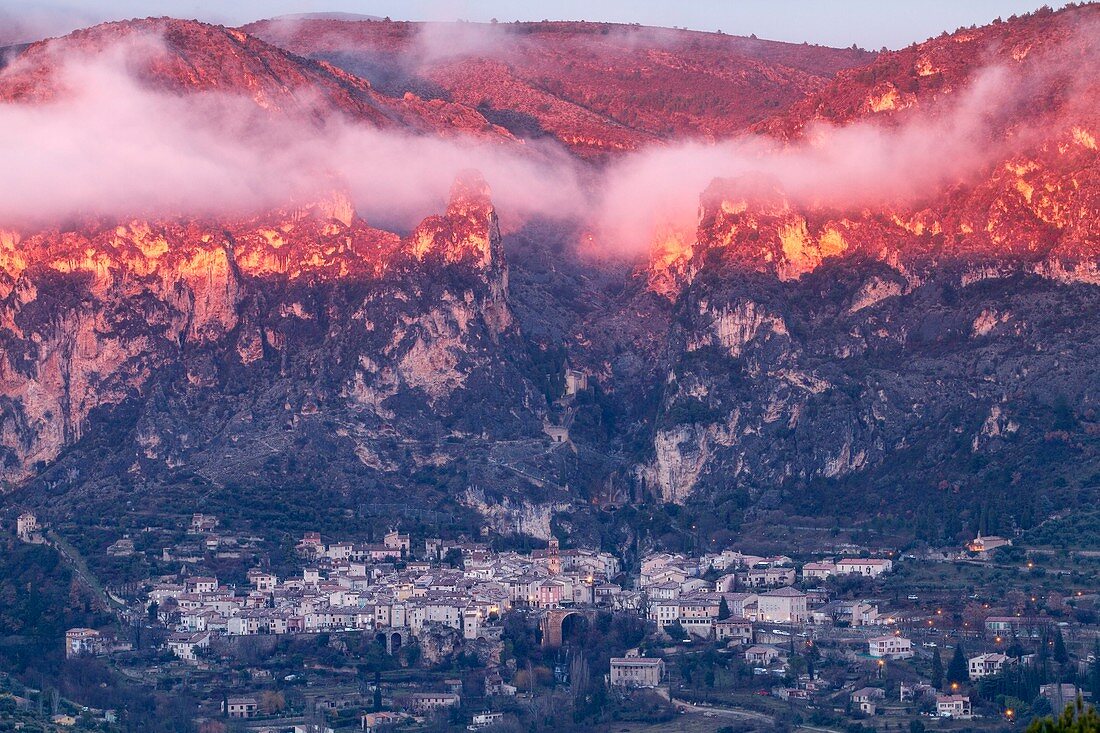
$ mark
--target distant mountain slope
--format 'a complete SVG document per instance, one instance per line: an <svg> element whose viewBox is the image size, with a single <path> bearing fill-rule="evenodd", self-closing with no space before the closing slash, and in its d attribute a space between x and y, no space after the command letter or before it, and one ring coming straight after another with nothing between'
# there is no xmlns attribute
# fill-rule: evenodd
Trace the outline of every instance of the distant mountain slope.
<svg viewBox="0 0 1100 733"><path fill-rule="evenodd" d="M814 120L841 124L868 118L902 120L918 111L946 103L991 69L1004 69L1012 74L1029 73L1035 82L1026 92L1029 98L1020 102L1011 121L1017 125L1035 122L1037 117L1065 105L1079 102L1082 112L1094 112L1095 76L1084 71L1097 65L1096 38L1100 24L1100 5L1089 3L1056 12L1046 8L1023 17L945 34L900 50L884 52L865 66L840 70L828 84L760 124L757 129L788 138L796 135ZM1070 78L1092 83L1091 88L1069 89Z"/></svg>
<svg viewBox="0 0 1100 733"><path fill-rule="evenodd" d="M476 176L461 176L441 212L398 234L367 224L337 190L292 206L241 217L79 218L36 230L0 227L0 472L21 501L75 529L101 515L110 531L147 521L146 513L216 510L260 529L297 532L306 523L457 517L462 529L476 530L481 516L498 531L548 535L554 528L620 543L661 541L675 516L716 537L747 517L807 515L837 527L862 524L933 542L956 541L982 517L989 532L1031 527L1056 509L1095 502L1100 475L1100 204L1095 5L965 31L884 56L683 33L582 24L444 29L389 23L309 21L251 27L289 52L235 30L169 20L108 25L28 49L0 74L0 99L44 103L65 90L51 72L68 52L101 51L113 37L164 38L168 53L139 70L146 84L183 96L217 88L246 95L262 113L332 114L427 137L472 132L526 151L529 139L548 134L594 164L583 168L594 182L615 153L684 136L721 137L742 131L803 162L832 134L876 143L855 168L876 173L855 195L843 145L802 191L783 170L721 178L700 191L697 227L662 238L638 262L595 263L577 254L586 221L532 218L502 236L488 190ZM583 370L590 388L567 395L564 369ZM400 159L369 173L386 183L402 173Z"/></svg>
<svg viewBox="0 0 1100 733"><path fill-rule="evenodd" d="M594 23L433 24L305 20L292 22L265 21L244 26L244 30L302 55L329 61L367 79L388 93L440 97L470 106L524 138L551 135L582 156L598 156L673 137L723 138L773 114L818 89L838 70L866 63L875 55L862 51L783 43L706 33Z"/></svg>
<svg viewBox="0 0 1100 733"><path fill-rule="evenodd" d="M0 99L10 102L42 102L66 95L65 63L112 54L121 55L120 62L149 89L180 93L221 92L251 98L258 108L273 113L326 116L339 114L377 126L443 134L506 134L469 108L438 101L396 99L379 93L363 80L329 64L299 57L240 31L203 23L161 17L98 25L60 38L32 43L10 59L0 78Z"/></svg>
<svg viewBox="0 0 1100 733"><path fill-rule="evenodd" d="M967 282L1021 265L1056 279L1099 283L1100 230L1097 224L1100 196L1097 176L1100 82L1091 71L1100 67L1100 4L1057 12L1042 11L1020 19L956 33L902 51L883 54L864 69L844 72L823 89L755 128L805 148L811 160L818 147L874 158L853 164L868 177L853 194L832 195L853 186L842 156L838 155L835 177L822 176L818 191L783 191L780 181L749 177L714 184L705 196L697 243L749 268L774 272L782 279L795 279L829 259L871 258L886 262L910 278L950 260L974 268ZM906 186L904 174L876 161L900 160L923 187ZM919 178L928 171L942 171L940 180ZM668 266L684 268L682 259Z"/></svg>
<svg viewBox="0 0 1100 733"><path fill-rule="evenodd" d="M866 191L859 205L844 205L843 159L833 180L821 176L820 188L795 195L767 177L715 181L703 196L697 232L655 251L634 292L637 300L656 292L670 300L669 340L652 351L654 391L652 458L638 476L668 501L719 500L738 487L760 497L761 504L821 513L838 499L931 522L915 505L954 507L983 502L1020 524L1032 520L1041 506L1068 500L1080 488L1093 497L1100 477L1098 335L1091 321L1100 310L1100 197L1097 87L1097 5L1037 14L935 40L880 57L865 69L843 72L827 87L757 128L812 152L834 124L855 156L869 139L882 160L892 160L888 142L916 145L922 159L908 169L916 177L926 168L953 171L951 156L974 155L953 179L900 195L896 173L870 159L866 168L884 176L881 201ZM596 313L579 339L598 343L623 316ZM647 402L627 386L622 409ZM624 344L613 342L592 363L606 363Z"/></svg>

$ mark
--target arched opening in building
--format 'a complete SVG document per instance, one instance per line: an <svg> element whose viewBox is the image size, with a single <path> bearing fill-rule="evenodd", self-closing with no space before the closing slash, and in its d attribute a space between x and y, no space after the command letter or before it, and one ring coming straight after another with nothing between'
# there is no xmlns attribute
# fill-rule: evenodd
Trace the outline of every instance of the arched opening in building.
<svg viewBox="0 0 1100 733"><path fill-rule="evenodd" d="M583 614L577 613L570 613L563 618L561 624L561 637L563 645L578 645L582 644L588 631L589 624L588 620Z"/></svg>
<svg viewBox="0 0 1100 733"><path fill-rule="evenodd" d="M391 653L395 653L401 648L402 644L402 638L401 634L396 632L391 635L390 639L391 645Z"/></svg>

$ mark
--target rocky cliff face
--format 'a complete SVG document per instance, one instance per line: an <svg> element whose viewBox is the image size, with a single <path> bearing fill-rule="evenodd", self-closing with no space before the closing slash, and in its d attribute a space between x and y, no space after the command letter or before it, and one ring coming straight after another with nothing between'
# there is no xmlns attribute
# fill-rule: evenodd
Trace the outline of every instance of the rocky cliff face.
<svg viewBox="0 0 1100 733"><path fill-rule="evenodd" d="M484 182L472 174L457 181L446 213L426 220L406 239L365 226L340 196L300 210L232 224L142 222L5 237L2 367L4 479L21 482L82 437L91 414L166 388L185 396L229 389L267 388L266 379L305 380L293 386L278 413L262 419L282 422L322 410L330 401L381 429L414 413L469 426L481 421L469 404L455 398L494 389L524 404L524 380L509 363L517 334L508 304L507 274L496 217ZM177 466L187 461L197 425L180 434L165 434L158 425L138 425L142 459ZM537 401L496 427L537 432ZM354 447L364 462L383 461L367 446Z"/></svg>
<svg viewBox="0 0 1100 733"><path fill-rule="evenodd" d="M1022 526L1085 495L1100 477L1100 244L1097 109L1056 93L1028 115L991 128L995 137L1032 124L1043 132L999 152L973 176L915 198L857 207L792 195L771 178L716 179L702 195L696 231L664 233L640 262L593 263L577 253L573 224L534 220L502 237L488 188L476 173L459 177L444 210L401 235L371 227L338 190L301 206L228 220L181 218L75 221L49 229L0 231L0 478L27 502L72 515L171 498L174 511L249 508L249 521L283 524L323 504L335 517L415 517L427 524L477 513L498 531L548 536L556 526L584 529L595 508L665 502L752 512L776 508L809 514L884 519L914 526L929 508L954 518L982 506ZM845 72L757 129L793 142L818 122L881 119L887 127L924 108L933 116L972 73L948 51L973 42L969 31L880 58L865 72ZM264 63L223 66L219 83L251 78L265 103L294 104L261 70L327 89L327 108L376 122L429 129L445 115L479 124L480 113L457 102L388 96L342 72L221 29L169 28L187 58L214 43L264 57ZM1090 18L1085 7L977 31L1008 63L1052 66L1043 38L1073 39L1066 17ZM7 95L28 93L34 52ZM565 369L582 371L588 387L567 389ZM161 84L180 83L180 67L152 74ZM687 52L661 58L676 69L692 60ZM490 126L480 131L512 144L511 136Z"/></svg>
<svg viewBox="0 0 1100 733"><path fill-rule="evenodd" d="M1014 111L982 131L991 150L998 150L1005 136L1016 140L977 177L911 203L851 209L830 205L824 188L819 203L792 203L774 181L755 177L715 182L703 196L696 240L678 260L656 252L648 278L666 296L669 278L678 282L675 317L651 460L642 464L638 476L664 500L683 501L697 490L744 486L761 495L859 476L862 482L907 468L929 471L925 481L981 485L991 480L966 465L996 459L998 476L1019 476L1059 470L1027 464L1050 453L1051 419L1055 404L1073 406L1062 419L1081 440L1069 438L1089 474L1095 468L1096 370L1090 363L1097 337L1079 316L1096 308L1098 190L1091 183L1098 162L1094 131L1100 121L1080 100L1096 98L1095 82L1072 75L1070 58L1096 59L1096 43L1082 34L1098 20L1088 8L1080 14L1042 14L1023 22L965 32L878 59L864 72L845 72L817 98L799 103L765 127L795 139L814 122L844 122L891 113L899 126L912 114L946 114L975 69L957 64L957 45L988 43L984 66L1007 65L1008 73L1041 80L1050 87L1021 114ZM909 71L913 83L891 103L853 104L888 83L894 91ZM1031 123L1039 133L1018 134ZM654 280L653 267L669 273Z"/></svg>

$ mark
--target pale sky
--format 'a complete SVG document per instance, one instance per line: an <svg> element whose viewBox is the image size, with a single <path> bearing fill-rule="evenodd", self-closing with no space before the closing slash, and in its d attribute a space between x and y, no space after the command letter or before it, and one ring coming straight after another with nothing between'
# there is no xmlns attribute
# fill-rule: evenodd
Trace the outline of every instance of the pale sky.
<svg viewBox="0 0 1100 733"><path fill-rule="evenodd" d="M794 42L808 42L839 47L855 44L870 49L902 47L963 26L988 23L995 18L1032 11L1044 3L1040 0L685 0L542 0L538 2L513 0L27 0L0 0L0 24L13 19L43 35L55 35L99 21L165 15L236 25L258 19L293 13L339 11L391 17L396 20L454 20L487 21L494 17L503 22L515 20L581 20L683 27ZM1065 2L1051 2L1052 7L1060 7Z"/></svg>

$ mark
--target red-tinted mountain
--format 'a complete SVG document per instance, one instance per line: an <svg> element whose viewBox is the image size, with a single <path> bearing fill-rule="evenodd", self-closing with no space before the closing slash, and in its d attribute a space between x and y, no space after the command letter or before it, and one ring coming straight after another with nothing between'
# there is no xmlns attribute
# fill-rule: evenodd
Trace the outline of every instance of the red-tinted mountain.
<svg viewBox="0 0 1100 733"><path fill-rule="evenodd" d="M302 55L324 59L375 81L393 94L440 96L476 109L523 137L552 136L583 156L599 156L678 137L719 138L735 134L823 87L838 70L865 64L874 55L864 51L782 43L717 34L594 23L439 24L303 20L291 22L266 21L246 26L244 30Z"/></svg>
<svg viewBox="0 0 1100 733"><path fill-rule="evenodd" d="M1088 4L1055 12L1047 8L1028 15L975 28L961 29L897 51L883 52L865 66L841 70L826 86L759 125L758 129L786 138L796 136L809 124L817 120L838 124L871 118L898 121L918 112L951 102L984 74L1001 69L1010 76L1027 77L1027 86L1018 90L1027 98L1012 107L1013 118L1004 122L1018 124L1034 121L1034 117L1071 105L1082 111L1095 112L1096 105L1090 101L1096 89L1095 76L1086 71L1096 65L1096 36L1100 20L1100 5Z"/></svg>
<svg viewBox="0 0 1100 733"><path fill-rule="evenodd" d="M262 111L323 117L338 114L373 125L440 134L486 134L508 137L502 129L492 126L475 110L437 100L397 99L376 92L369 83L327 63L306 59L264 42L241 31L203 23L165 18L148 19L102 24L58 38L33 43L20 51L0 74L0 99L10 102L42 102L70 93L67 66L83 59L113 58L134 78L150 89L179 93L219 92L250 98Z"/></svg>
<svg viewBox="0 0 1100 733"><path fill-rule="evenodd" d="M919 156L899 155L907 171L876 164L897 152L881 144L865 168L882 176L882 192L861 190L845 205L846 162L838 157L834 178L819 170L816 190L786 190L780 177L763 173L716 180L702 196L699 228L658 242L629 307L588 319L579 338L597 344L631 313L641 312L655 292L671 303L669 363L655 357L649 379L662 381L653 459L638 474L667 499L687 502L696 491L720 498L731 481L753 487L778 505L822 513L845 492L884 511L927 484L979 495L981 486L998 486L1024 503L1016 483L1026 474L1043 483L1061 454L1094 476L1100 457L1095 364L1100 335L1081 318L1098 307L1100 276L1100 187L1097 5L1036 14L976 30L966 30L875 59L866 69L844 71L828 86L756 129L786 142L794 153L830 143L830 132L810 123L838 126L853 156L866 141L914 145ZM928 169L945 171L944 180L906 191L902 175L920 180ZM1066 434L1054 428L1054 404L1067 404ZM597 353L595 364L614 362L618 344ZM914 470L901 490L892 477ZM872 499L855 486L879 486ZM972 157L965 166L951 166L959 154ZM989 459L980 469L963 465ZM950 433L968 440L952 444Z"/></svg>
<svg viewBox="0 0 1100 733"><path fill-rule="evenodd" d="M868 155L862 146L887 140L883 149L869 148L876 157L896 155L910 170L895 170L870 162L866 175L882 175L881 193L874 190L874 180L862 182L848 205L839 191L855 187L841 163L833 176L827 169L817 172L818 191L787 192L779 181L762 176L715 182L702 197L702 218L693 243L681 233L673 242L659 242L650 267L657 290L672 294L691 272L691 257L707 251L727 263L795 280L828 261L872 260L887 263L907 278L919 278L930 270L950 262L965 270L964 283L1020 268L1058 279L1100 283L1100 230L1096 219L1100 206L1100 150L1100 83L1092 71L1100 65L1100 6L1092 5L1056 12L1046 11L977 29L962 30L900 51L884 53L863 69L842 71L827 87L756 127L756 131L780 138L811 160L815 146L843 149L853 156ZM943 170L942 180L932 178L922 187L907 190L905 177L919 181L928 170ZM830 137L830 129L860 130L845 137ZM918 153L890 150L889 145L913 147Z"/></svg>
<svg viewBox="0 0 1100 733"><path fill-rule="evenodd" d="M680 502L701 533L724 532L749 515L782 508L844 527L865 520L936 543L958 541L980 515L1002 517L1001 532L1031 526L1054 509L1092 501L1100 470L1099 215L1093 6L972 29L873 59L866 68L845 70L861 53L679 32L559 23L466 28L310 20L250 27L287 51L238 31L170 20L108 25L29 49L0 75L4 100L45 100L65 92L55 71L71 49L107 49L104 39L147 27L168 51L136 68L147 85L181 94L218 89L250 96L261 110L331 114L424 133L478 132L527 148L486 119L528 138L550 134L584 157L666 143L678 136L720 138L747 130L797 155L816 144L811 120L878 142L864 169L883 178L857 182L842 158L799 190L784 169L720 177L702 191L699 226L661 240L646 263L597 267L576 256L577 222L532 220L502 237L486 185L475 175L460 176L445 207L404 234L383 231L361 220L344 195L319 191L314 202L236 218L174 217L62 222L41 231L0 231L0 473L61 527L73 517L107 516L117 535L119 507L171 500L175 512L217 510L227 521L288 531L374 509L486 517L500 531L547 535L554 529L628 545L651 542L635 511L591 513L591 506ZM590 388L571 395L563 386L566 367L586 372ZM920 153L895 156L891 141Z"/></svg>

